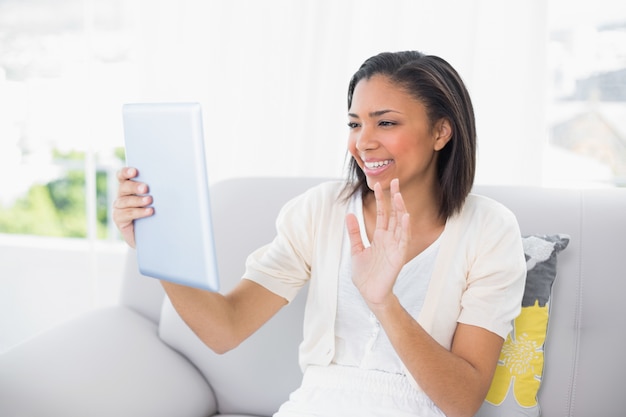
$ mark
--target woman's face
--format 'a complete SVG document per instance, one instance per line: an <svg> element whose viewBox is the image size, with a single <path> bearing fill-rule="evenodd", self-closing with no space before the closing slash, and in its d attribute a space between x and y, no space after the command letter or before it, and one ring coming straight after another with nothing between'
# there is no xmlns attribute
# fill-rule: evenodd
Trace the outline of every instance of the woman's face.
<svg viewBox="0 0 626 417"><path fill-rule="evenodd" d="M396 85L383 75L375 75L370 78L359 81L355 88L348 116L350 130L348 147L350 152L366 176L368 186L372 189L376 183L380 182L383 190L388 190L391 179L398 178L402 189L406 190L414 187L433 186L436 182L436 159L437 151L443 148L450 138L451 132L449 123L444 119L431 124L424 105Z"/></svg>

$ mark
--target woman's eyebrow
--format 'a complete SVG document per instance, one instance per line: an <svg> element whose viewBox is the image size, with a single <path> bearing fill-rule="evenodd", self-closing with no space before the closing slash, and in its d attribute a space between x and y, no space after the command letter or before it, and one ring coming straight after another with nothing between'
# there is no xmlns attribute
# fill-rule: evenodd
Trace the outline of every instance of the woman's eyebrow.
<svg viewBox="0 0 626 417"><path fill-rule="evenodd" d="M395 110L389 109L382 109L384 110L380 110L374 111L369 113L368 116L372 118L375 117L379 117L387 113L399 113L401 112ZM348 116L355 118L359 118L360 117L356 114L352 113L348 113Z"/></svg>

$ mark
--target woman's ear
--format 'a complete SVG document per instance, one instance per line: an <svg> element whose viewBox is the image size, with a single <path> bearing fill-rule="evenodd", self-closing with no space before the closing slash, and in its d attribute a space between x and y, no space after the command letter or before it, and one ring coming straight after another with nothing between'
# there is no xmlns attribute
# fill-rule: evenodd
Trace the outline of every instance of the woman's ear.
<svg viewBox="0 0 626 417"><path fill-rule="evenodd" d="M435 135L434 150L439 151L445 147L450 140L452 136L452 128L450 123L447 118L442 118L435 124Z"/></svg>

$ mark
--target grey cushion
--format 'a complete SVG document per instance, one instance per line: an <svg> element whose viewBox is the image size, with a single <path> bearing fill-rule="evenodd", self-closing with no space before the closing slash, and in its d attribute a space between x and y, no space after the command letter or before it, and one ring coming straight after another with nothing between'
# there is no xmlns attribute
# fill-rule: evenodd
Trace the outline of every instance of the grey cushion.
<svg viewBox="0 0 626 417"><path fill-rule="evenodd" d="M213 413L216 406L210 387L191 364L159 341L155 324L128 308L118 307L98 310L41 335L0 356L0 416L15 417L82 417L191 416L204 417Z"/></svg>
<svg viewBox="0 0 626 417"><path fill-rule="evenodd" d="M241 414L259 416L271 416L288 398L288 394L300 385L302 374L298 365L298 346L302 338L302 331L304 294L300 294L294 301L283 309L257 332L235 349L222 355L216 354L203 344L181 319L167 298L164 302L159 330L160 337L166 344L179 351L195 364L214 389L220 415Z"/></svg>

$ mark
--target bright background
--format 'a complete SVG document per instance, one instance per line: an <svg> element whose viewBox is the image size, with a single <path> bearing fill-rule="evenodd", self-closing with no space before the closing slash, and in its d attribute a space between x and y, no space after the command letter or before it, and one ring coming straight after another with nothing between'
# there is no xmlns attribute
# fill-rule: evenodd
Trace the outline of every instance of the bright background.
<svg viewBox="0 0 626 417"><path fill-rule="evenodd" d="M622 186L626 184L626 7L618 0L0 0L0 210L20 212L35 232L14 231L15 222L0 223L0 352L42 330L96 306L115 303L124 248L108 216L116 185L113 173L123 165L122 103L143 101L200 101L203 109L210 182L238 176L343 176L347 130L346 83L364 59L383 50L416 49L446 58L461 73L474 100L479 138L478 184L526 184L558 187ZM66 196L65 200L54 200L60 214L19 208L18 203L38 186ZM76 178L81 196L67 197L68 178ZM61 215L76 206L81 214ZM72 226L73 236L57 230ZM59 208L58 201L69 201L69 208Z"/></svg>

